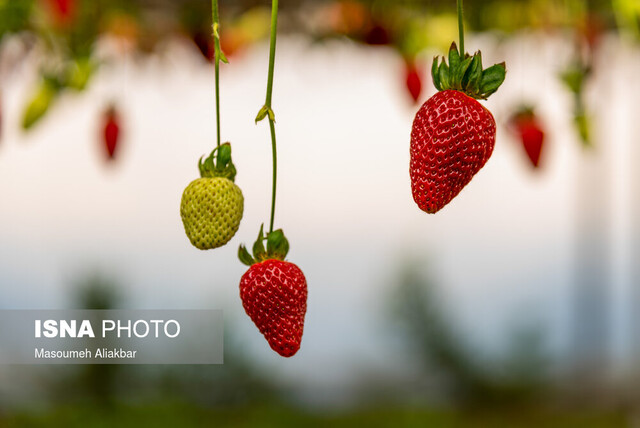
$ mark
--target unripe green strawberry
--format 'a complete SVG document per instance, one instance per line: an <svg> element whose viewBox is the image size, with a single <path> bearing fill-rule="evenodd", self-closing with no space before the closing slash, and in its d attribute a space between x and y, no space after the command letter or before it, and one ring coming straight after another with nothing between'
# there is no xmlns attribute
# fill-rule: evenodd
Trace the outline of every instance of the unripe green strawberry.
<svg viewBox="0 0 640 428"><path fill-rule="evenodd" d="M238 229L243 215L244 200L240 188L232 181L235 176L235 170L230 157L230 145L225 143L213 152L205 162L200 161L199 167L202 177L191 182L183 192L180 209L180 213L186 234L192 244L197 248L203 250L217 248L223 246L234 236Z"/></svg>
<svg viewBox="0 0 640 428"><path fill-rule="evenodd" d="M217 178L200 178L191 182L184 191L182 198L180 211L186 234L194 246L203 250L217 248L226 244L235 234L239 227L243 212L243 196L240 188L227 178L215 177Z"/></svg>

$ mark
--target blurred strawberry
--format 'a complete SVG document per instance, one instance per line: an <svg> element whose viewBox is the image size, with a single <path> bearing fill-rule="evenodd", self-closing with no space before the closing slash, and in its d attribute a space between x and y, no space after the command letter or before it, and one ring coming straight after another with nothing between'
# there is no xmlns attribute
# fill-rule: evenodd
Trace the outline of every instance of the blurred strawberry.
<svg viewBox="0 0 640 428"><path fill-rule="evenodd" d="M520 109L510 120L513 131L519 138L531 163L534 168L538 169L545 136L539 121L534 112L530 107Z"/></svg>
<svg viewBox="0 0 640 428"><path fill-rule="evenodd" d="M102 128L103 136L103 143L106 149L107 154L109 161L114 159L120 136L120 120L116 108L112 104L103 115L103 124Z"/></svg>
<svg viewBox="0 0 640 428"><path fill-rule="evenodd" d="M47 0L48 7L52 14L54 23L59 27L67 27L71 24L74 19L76 10L76 0Z"/></svg>
<svg viewBox="0 0 640 428"><path fill-rule="evenodd" d="M416 65L415 61L412 59L405 59L405 79L406 87L410 95L414 102L417 103L420 97L422 90L421 70Z"/></svg>
<svg viewBox="0 0 640 428"><path fill-rule="evenodd" d="M391 37L389 32L385 26L379 23L374 23L371 27L366 33L364 37L364 42L369 45L376 46L380 46L387 45L391 43Z"/></svg>
<svg viewBox="0 0 640 428"><path fill-rule="evenodd" d="M213 61L214 55L214 45L212 37L205 32L201 31L197 31L191 36L194 43L198 48L202 55L209 61Z"/></svg>

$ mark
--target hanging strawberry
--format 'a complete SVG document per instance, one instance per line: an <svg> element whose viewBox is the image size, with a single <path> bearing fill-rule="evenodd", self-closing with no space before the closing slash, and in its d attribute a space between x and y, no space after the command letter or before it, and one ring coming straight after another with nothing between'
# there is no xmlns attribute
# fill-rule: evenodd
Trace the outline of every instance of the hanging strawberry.
<svg viewBox="0 0 640 428"><path fill-rule="evenodd" d="M238 229L243 215L244 199L240 188L234 184L236 170L231 158L231 147L229 143L225 143L215 149L205 161L200 160L199 167L201 177L191 182L184 190L181 201L180 212L186 234L193 246L202 250L213 249L223 246L234 236Z"/></svg>
<svg viewBox="0 0 640 428"><path fill-rule="evenodd" d="M240 295L244 309L274 351L284 357L290 357L297 353L300 347L304 326L307 303L307 284L303 273L297 266L284 260L289 250L289 243L281 229L274 230L277 172L277 160L275 122L275 115L272 109L272 96L277 30L278 2L274 0L272 4L270 48L266 99L256 118L256 123L264 119L268 119L272 146L272 155L273 165L271 210L269 232L265 235L261 226L258 237L253 246L253 257L243 245L239 246L238 256L241 262L251 267L242 277L240 283Z"/></svg>
<svg viewBox="0 0 640 428"><path fill-rule="evenodd" d="M491 155L495 144L496 125L492 114L476 100L480 99L485 100L498 89L504 80L506 71L504 62L483 70L481 53L479 51L472 56L464 51L462 11L462 1L458 0L458 12L461 48L459 52L455 43L451 45L448 56L449 64L444 59L438 64L438 57L434 58L432 73L434 84L439 91L422 105L415 117L411 133L410 156L410 175L413 198L420 209L428 213L436 213L454 199L485 164Z"/></svg>
<svg viewBox="0 0 640 428"><path fill-rule="evenodd" d="M531 108L523 108L514 115L510 120L513 132L517 135L533 167L538 169L541 153L543 148L545 135L538 119Z"/></svg>
<svg viewBox="0 0 640 428"><path fill-rule="evenodd" d="M417 103L420 97L422 90L422 84L421 71L416 65L415 60L411 59L405 59L405 80L406 88L414 103Z"/></svg>
<svg viewBox="0 0 640 428"><path fill-rule="evenodd" d="M214 0L212 4L214 63L215 93L217 134L216 139L216 147L207 159L203 162L201 158L198 164L201 177L191 182L185 189L182 196L180 207L180 212L185 232L192 245L201 250L213 249L223 246L234 236L238 229L243 215L244 203L243 195L240 189L234 182L236 174L236 169L232 161L230 143L221 144L220 119L219 71L220 61L228 62L220 48L218 6L218 2Z"/></svg>
<svg viewBox="0 0 640 428"><path fill-rule="evenodd" d="M263 335L272 349L284 357L291 357L299 350L303 333L307 296L307 284L303 272L294 264L284 260L289 249L289 243L281 229L271 232L265 236L261 227L258 238L253 245L253 258L244 246L240 246L238 255L241 261L251 267L242 277L240 283L240 295L244 309ZM265 249L264 240L267 244Z"/></svg>
<svg viewBox="0 0 640 428"><path fill-rule="evenodd" d="M105 147L107 156L109 160L114 160L120 137L120 120L116 108L112 104L103 115L102 134L104 147Z"/></svg>

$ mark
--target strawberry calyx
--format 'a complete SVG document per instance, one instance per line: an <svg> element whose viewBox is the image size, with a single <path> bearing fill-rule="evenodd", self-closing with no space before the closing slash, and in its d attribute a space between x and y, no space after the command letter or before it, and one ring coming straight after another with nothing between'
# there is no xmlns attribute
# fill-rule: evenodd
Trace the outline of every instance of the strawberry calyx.
<svg viewBox="0 0 640 428"><path fill-rule="evenodd" d="M495 65L483 70L481 51L478 51L472 56L465 52L461 55L454 41L450 48L448 56L448 66L445 58L435 57L432 66L432 76L435 87L440 91L451 90L458 90L473 98L486 100L491 95L496 92L505 79L506 69L504 62Z"/></svg>
<svg viewBox="0 0 640 428"><path fill-rule="evenodd" d="M257 239L253 246L253 257L242 243L238 250L238 257L242 263L248 266L271 259L284 261L289 249L289 243L282 230L278 229L267 234L264 233L264 225L261 226ZM266 241L266 249L263 242Z"/></svg>
<svg viewBox="0 0 640 428"><path fill-rule="evenodd" d="M200 174L202 178L208 178L221 177L226 178L233 182L237 172L231 158L231 146L229 142L226 142L213 150L209 156L203 161L203 157L201 157L198 163Z"/></svg>

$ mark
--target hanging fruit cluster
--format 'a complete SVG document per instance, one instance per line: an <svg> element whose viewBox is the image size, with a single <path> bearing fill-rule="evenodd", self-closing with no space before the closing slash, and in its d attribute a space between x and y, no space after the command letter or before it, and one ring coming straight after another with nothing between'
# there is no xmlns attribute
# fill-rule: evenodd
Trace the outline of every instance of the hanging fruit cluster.
<svg viewBox="0 0 640 428"><path fill-rule="evenodd" d="M275 115L272 109L272 95L277 31L278 1L274 0L272 4L272 16L268 79L266 100L256 119L256 123L267 118L269 122L273 157L271 215L269 231L265 235L263 225L253 246L253 256L248 252L244 245L240 245L238 255L241 262L250 267L242 277L240 283L240 297L245 310L274 351L285 357L292 357L300 348L306 311L307 289L306 280L301 270L292 263L285 261L289 248L289 243L282 230L274 230L277 166ZM199 160L200 177L189 184L183 193L180 210L185 231L192 245L201 250L217 248L227 244L238 230L243 213L244 199L241 191L233 182L237 171L231 159L231 147L229 143L220 144L220 122L219 67L220 61L228 62L221 48L219 11L217 0L212 3L217 135L217 147L205 161Z"/></svg>

